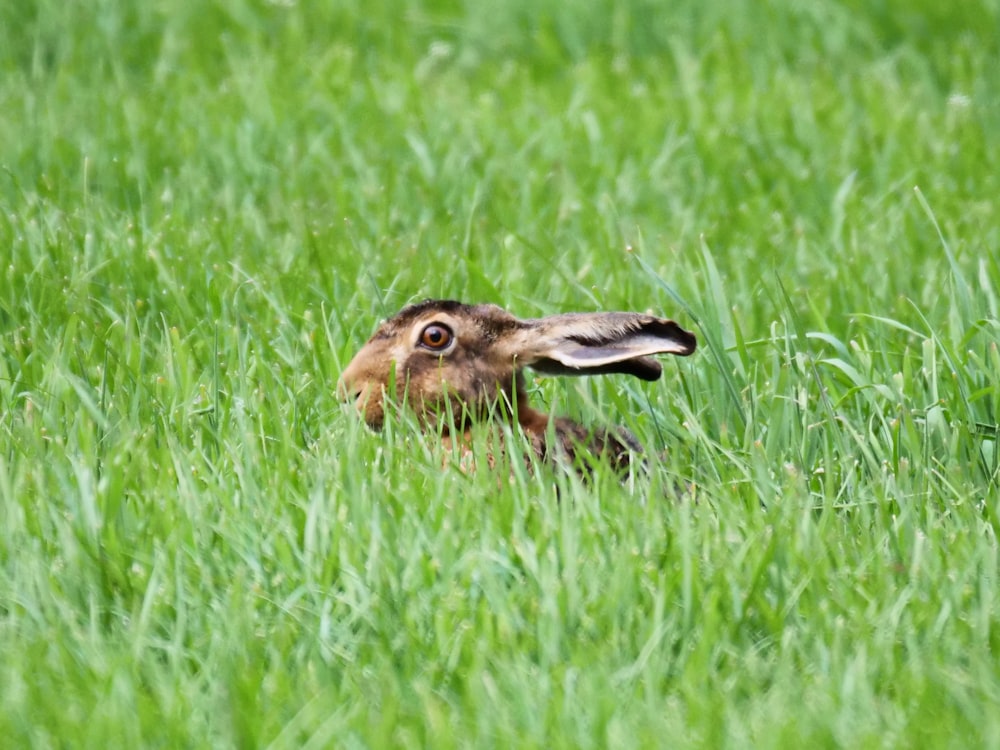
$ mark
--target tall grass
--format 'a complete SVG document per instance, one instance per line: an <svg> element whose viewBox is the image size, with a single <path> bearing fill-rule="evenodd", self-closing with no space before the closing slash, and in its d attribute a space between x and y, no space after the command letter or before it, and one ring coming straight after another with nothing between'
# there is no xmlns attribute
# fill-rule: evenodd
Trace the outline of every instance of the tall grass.
<svg viewBox="0 0 1000 750"><path fill-rule="evenodd" d="M998 511L1000 380L996 195L1000 193L1000 7L997 3L713 2L308 3L248 1L68 4L34 0L0 8L0 463L0 732L12 746L525 747L1000 746ZM700 336L697 356L667 362L665 378L652 386L619 378L531 383L537 404L591 422L622 423L638 435L651 456L649 475L627 484L600 467L589 485L559 468L510 466L466 474L404 421L373 435L336 400L340 370L382 317L425 295L497 302L525 317L571 310L648 309L674 317Z"/></svg>

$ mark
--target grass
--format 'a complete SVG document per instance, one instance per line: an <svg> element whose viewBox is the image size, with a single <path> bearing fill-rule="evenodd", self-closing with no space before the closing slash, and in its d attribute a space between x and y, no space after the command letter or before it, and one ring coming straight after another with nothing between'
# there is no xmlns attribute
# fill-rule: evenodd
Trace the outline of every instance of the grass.
<svg viewBox="0 0 1000 750"><path fill-rule="evenodd" d="M16 747L1000 747L999 425L1000 231L995 205L1000 189L1000 6L995 2L714 2L306 3L239 0L69 3L33 0L0 8L0 468L0 731ZM524 317L571 310L654 309L699 332L698 355L668 362L663 381L537 381L534 399L562 413L626 424L658 458L647 479L625 486L600 469L589 487L561 471L442 472L442 455L403 422L373 435L335 400L338 372L382 317L425 295L497 302ZM674 498L678 481L696 486L696 500Z"/></svg>

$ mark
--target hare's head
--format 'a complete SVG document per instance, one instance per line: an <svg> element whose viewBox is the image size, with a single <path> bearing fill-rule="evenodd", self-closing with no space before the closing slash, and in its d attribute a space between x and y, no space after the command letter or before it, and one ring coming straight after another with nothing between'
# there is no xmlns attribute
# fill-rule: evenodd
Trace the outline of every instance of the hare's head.
<svg viewBox="0 0 1000 750"><path fill-rule="evenodd" d="M536 319L519 319L495 305L468 305L454 301L429 300L406 308L381 325L344 370L337 389L345 399L353 399L369 425L378 430L384 421L386 395L396 403L406 403L427 425L446 427L451 423L463 427L493 410L516 419L527 432L544 433L549 419L528 408L521 370L527 366L540 373L554 375L628 374L646 380L657 380L663 368L651 355L665 353L687 356L696 349L695 337L672 321L635 312L571 313Z"/></svg>
<svg viewBox="0 0 1000 750"><path fill-rule="evenodd" d="M386 394L397 404L405 403L427 423L447 425L449 418L461 425L483 414L496 404L510 404L517 389L517 342L524 324L500 308L492 305L468 305L453 301L429 300L406 308L380 326L344 370L338 387L342 396L352 398L370 426L379 430L384 420Z"/></svg>

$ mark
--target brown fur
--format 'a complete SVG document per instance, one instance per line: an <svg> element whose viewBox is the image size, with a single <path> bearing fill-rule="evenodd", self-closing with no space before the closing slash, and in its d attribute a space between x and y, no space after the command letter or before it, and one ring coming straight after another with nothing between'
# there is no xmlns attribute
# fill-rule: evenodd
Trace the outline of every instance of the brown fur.
<svg viewBox="0 0 1000 750"><path fill-rule="evenodd" d="M648 380L659 378L663 368L649 355L658 353L691 354L696 348L695 337L672 321L635 313L573 313L532 320L520 320L496 305L470 305L448 300L429 300L407 307L381 325L344 370L337 389L345 399L353 400L370 427L380 430L385 418L385 399L410 407L427 428L439 431L452 445L451 425L463 433L458 442L465 442L470 424L493 415L521 426L539 457L548 458L557 453L575 461L581 449L593 455L603 455L622 469L628 466L630 453L642 451L636 439L624 429L590 430L569 419L546 415L529 407L522 369L527 366L546 374L576 375L624 373ZM453 343L437 352L420 343L421 334L432 324L444 327L453 334ZM550 445L553 434L558 444Z"/></svg>

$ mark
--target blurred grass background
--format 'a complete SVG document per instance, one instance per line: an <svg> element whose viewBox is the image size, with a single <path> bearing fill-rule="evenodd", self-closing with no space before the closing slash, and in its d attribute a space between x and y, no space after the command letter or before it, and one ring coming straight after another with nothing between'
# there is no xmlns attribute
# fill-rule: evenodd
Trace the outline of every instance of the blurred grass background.
<svg viewBox="0 0 1000 750"><path fill-rule="evenodd" d="M999 746L997 484L1000 111L1000 6L995 2L652 2L157 2L29 0L0 7L0 242L7 250L0 299L0 728L15 746L671 746ZM586 420L626 423L661 459L645 482L624 486L601 474L589 488L558 472L498 477L441 472L441 456L402 427L374 436L341 410L332 389L341 368L382 317L425 295L496 302L523 316L596 309L655 310L697 330L703 348L651 387L612 378L536 384L539 403ZM677 479L697 485L697 503L668 498Z"/></svg>

